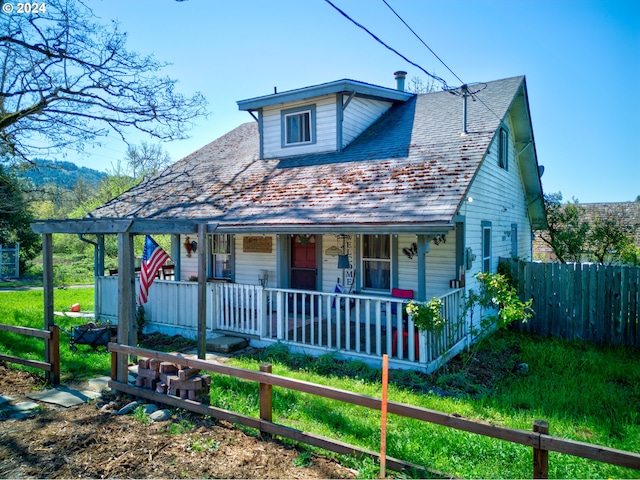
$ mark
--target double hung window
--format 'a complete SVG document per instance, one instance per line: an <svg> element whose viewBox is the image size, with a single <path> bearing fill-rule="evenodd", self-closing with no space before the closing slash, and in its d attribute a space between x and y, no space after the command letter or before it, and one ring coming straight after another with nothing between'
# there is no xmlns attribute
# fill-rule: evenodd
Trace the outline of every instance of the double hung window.
<svg viewBox="0 0 640 480"><path fill-rule="evenodd" d="M213 277L223 279L232 279L232 264L231 259L232 255L232 236L224 234L214 234L212 237L212 263Z"/></svg>
<svg viewBox="0 0 640 480"><path fill-rule="evenodd" d="M391 235L363 235L362 252L362 259L364 288L373 290L386 291L391 291Z"/></svg>
<svg viewBox="0 0 640 480"><path fill-rule="evenodd" d="M491 253L492 246L491 245L491 222L482 221L482 272L491 272L491 262L492 258Z"/></svg>
<svg viewBox="0 0 640 480"><path fill-rule="evenodd" d="M499 162L499 166L504 169L508 171L508 164L509 136L508 131L504 128L500 128L499 133L499 146L498 150Z"/></svg>

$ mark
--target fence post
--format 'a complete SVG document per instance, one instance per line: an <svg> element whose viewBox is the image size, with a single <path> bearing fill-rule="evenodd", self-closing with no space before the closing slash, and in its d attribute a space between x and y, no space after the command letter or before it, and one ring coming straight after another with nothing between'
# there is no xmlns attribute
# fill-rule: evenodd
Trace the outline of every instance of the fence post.
<svg viewBox="0 0 640 480"><path fill-rule="evenodd" d="M260 419L272 423L272 385L260 383L259 391L260 405ZM268 363L263 363L265 364L260 365L260 371L266 373L272 373L272 364Z"/></svg>
<svg viewBox="0 0 640 480"><path fill-rule="evenodd" d="M110 370L111 380L117 380L118 362L118 354L112 350L111 355L111 368ZM117 337L112 337L110 340L111 343L117 343Z"/></svg>
<svg viewBox="0 0 640 480"><path fill-rule="evenodd" d="M548 479L548 451L538 448L533 448L533 479ZM548 422L541 420L535 420L533 424L533 431L542 434L549 434L549 426Z"/></svg>
<svg viewBox="0 0 640 480"><path fill-rule="evenodd" d="M51 336L47 341L49 345L48 350L48 357L45 361L51 365L51 369L48 373L48 380L54 385L60 385L60 359L59 336L59 327L56 325L51 325L50 330Z"/></svg>

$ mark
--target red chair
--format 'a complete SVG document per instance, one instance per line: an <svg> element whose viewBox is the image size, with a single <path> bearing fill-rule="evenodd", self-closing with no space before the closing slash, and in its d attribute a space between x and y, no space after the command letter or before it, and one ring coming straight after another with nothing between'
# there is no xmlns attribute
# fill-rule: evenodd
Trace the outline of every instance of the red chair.
<svg viewBox="0 0 640 480"><path fill-rule="evenodd" d="M392 297L409 300L413 299L414 294L413 290L393 288L392 291ZM403 327L403 352L408 352L408 336L406 320L406 315L403 307L401 316ZM392 354L393 356L397 355L397 328L393 328L394 331L392 345ZM418 330L416 329L414 332L415 358L419 358ZM392 314L397 314L396 304L392 304Z"/></svg>

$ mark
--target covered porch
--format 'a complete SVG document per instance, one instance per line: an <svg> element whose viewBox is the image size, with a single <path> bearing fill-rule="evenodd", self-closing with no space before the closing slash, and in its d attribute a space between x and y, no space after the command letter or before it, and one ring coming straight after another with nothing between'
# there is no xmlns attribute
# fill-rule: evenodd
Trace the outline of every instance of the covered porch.
<svg viewBox="0 0 640 480"><path fill-rule="evenodd" d="M210 339L224 334L246 337L254 346L266 346L276 343L284 344L292 350L317 356L332 352L343 358L359 360L377 367L386 353L393 368L409 368L430 372L468 345L470 339L466 321L462 317L463 289L455 289L441 296L447 325L440 335L417 331L410 316L404 313L405 299L358 294L332 293L268 287L247 284L206 282L206 337ZM145 307L146 331L196 338L198 334L197 307L198 283L156 280L149 292L149 300ZM103 276L97 278L96 286L99 297L95 317L103 321L117 322L118 277Z"/></svg>
<svg viewBox="0 0 640 480"><path fill-rule="evenodd" d="M362 264L359 242L350 250L345 234L338 238L346 244L333 245L330 237L319 235L316 239L317 270L306 268L318 275L317 289L292 288L289 284L297 268L292 264L294 245L299 237L288 232L273 236L276 249L255 252L255 245L247 243L247 236L237 235L224 259L237 266L232 279L210 278L216 266L212 238L222 230L212 220L84 219L76 220L37 222L31 226L43 236L46 298L52 298L51 233L96 235L95 315L98 321L118 324L119 343L136 346L136 293L138 289L134 260L133 239L135 235L156 234L172 234L172 257L176 260L174 280L156 279L150 289L148 303L144 304L146 324L145 331L187 336L197 340L199 358L205 358L207 340L224 335L242 336L258 347L280 343L295 351L317 356L328 353L378 366L384 353L389 355L391 368L412 368L430 373L471 343L467 321L462 315L463 289L445 289L436 294L442 299L447 326L440 335L418 331L404 310L407 300L379 292L370 292L356 288L354 293L332 291L329 278L336 278L335 251ZM406 250L417 237L412 256L391 253L389 278L396 275L408 286L415 280L418 301L426 299L425 261L432 235L402 233L389 236L389 244L395 252ZM116 235L118 239L118 275L104 276L104 235ZM200 247L193 256L181 252L184 235L190 235ZM448 248L452 266L457 264L456 242L451 242ZM53 324L52 310L47 299L44 312L47 324ZM119 359L118 368L122 378L126 378L126 359ZM441 285L448 284L447 276L439 276L430 274Z"/></svg>

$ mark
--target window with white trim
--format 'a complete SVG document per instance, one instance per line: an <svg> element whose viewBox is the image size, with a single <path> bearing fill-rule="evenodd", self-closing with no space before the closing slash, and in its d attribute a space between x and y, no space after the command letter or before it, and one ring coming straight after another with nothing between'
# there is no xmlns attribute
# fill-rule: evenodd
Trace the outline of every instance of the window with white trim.
<svg viewBox="0 0 640 480"><path fill-rule="evenodd" d="M483 221L482 224L482 272L491 272L491 222Z"/></svg>
<svg viewBox="0 0 640 480"><path fill-rule="evenodd" d="M505 128L501 127L499 133L499 144L498 148L499 164L500 167L508 171L508 158L509 140L509 136L508 132Z"/></svg>
<svg viewBox="0 0 640 480"><path fill-rule="evenodd" d="M282 147L315 143L315 104L309 106L286 110L281 111L282 125Z"/></svg>
<svg viewBox="0 0 640 480"><path fill-rule="evenodd" d="M366 289L389 292L391 289L391 235L362 235L362 257L363 287Z"/></svg>
<svg viewBox="0 0 640 480"><path fill-rule="evenodd" d="M212 246L211 250L212 254L212 274L213 278L228 279L232 279L232 236L227 234L213 234L211 237Z"/></svg>

